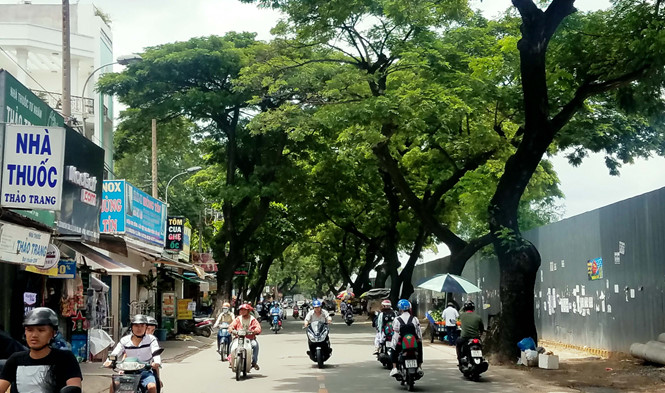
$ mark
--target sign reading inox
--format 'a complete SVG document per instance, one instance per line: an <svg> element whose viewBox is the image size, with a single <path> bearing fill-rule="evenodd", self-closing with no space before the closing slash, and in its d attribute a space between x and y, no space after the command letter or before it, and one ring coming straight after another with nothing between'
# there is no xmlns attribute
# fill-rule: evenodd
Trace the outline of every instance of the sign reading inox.
<svg viewBox="0 0 665 393"><path fill-rule="evenodd" d="M2 196L0 204L6 207L34 209L60 210L62 182L61 170L63 161L64 137L64 128L47 128L32 126L25 126L7 125L5 133L4 160L4 168L2 182Z"/></svg>

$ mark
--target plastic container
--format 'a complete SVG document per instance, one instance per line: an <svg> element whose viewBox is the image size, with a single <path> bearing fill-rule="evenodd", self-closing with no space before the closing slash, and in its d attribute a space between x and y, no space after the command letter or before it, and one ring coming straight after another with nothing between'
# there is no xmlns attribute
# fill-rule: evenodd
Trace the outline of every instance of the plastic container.
<svg viewBox="0 0 665 393"><path fill-rule="evenodd" d="M156 329L154 333L156 334L154 334L158 341L166 341L167 337L167 330L165 329Z"/></svg>

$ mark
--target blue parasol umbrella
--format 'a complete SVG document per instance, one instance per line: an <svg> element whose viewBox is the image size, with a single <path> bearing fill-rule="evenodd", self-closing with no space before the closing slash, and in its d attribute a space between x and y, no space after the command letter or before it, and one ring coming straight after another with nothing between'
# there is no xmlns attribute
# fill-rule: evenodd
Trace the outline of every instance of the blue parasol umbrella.
<svg viewBox="0 0 665 393"><path fill-rule="evenodd" d="M417 283L417 287L444 293L464 293L466 294L480 292L481 289L466 279L459 276L446 273L447 274L440 274L421 280Z"/></svg>

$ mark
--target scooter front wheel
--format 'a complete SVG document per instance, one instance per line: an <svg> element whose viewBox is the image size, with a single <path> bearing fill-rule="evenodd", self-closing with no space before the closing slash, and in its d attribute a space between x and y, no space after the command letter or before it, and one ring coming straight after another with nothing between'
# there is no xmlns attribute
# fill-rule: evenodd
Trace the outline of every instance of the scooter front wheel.
<svg viewBox="0 0 665 393"><path fill-rule="evenodd" d="M235 361L235 367L236 377L235 375L236 381L240 381L241 371L242 373L241 367L244 367L244 355L242 352L238 352L236 356Z"/></svg>

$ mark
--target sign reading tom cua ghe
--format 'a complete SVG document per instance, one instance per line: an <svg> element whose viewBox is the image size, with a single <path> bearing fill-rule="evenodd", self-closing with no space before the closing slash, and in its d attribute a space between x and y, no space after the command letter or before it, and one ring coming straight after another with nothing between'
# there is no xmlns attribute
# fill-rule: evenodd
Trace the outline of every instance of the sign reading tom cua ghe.
<svg viewBox="0 0 665 393"><path fill-rule="evenodd" d="M165 250L177 252L183 249L184 237L184 231L185 217L175 217L169 216L167 220L167 235L165 247L164 246Z"/></svg>
<svg viewBox="0 0 665 393"><path fill-rule="evenodd" d="M38 209L59 211L61 206L61 197L63 177L62 173L64 152L64 128L14 125L7 124L5 128L4 147L4 156L0 205L4 207L24 209Z"/></svg>

